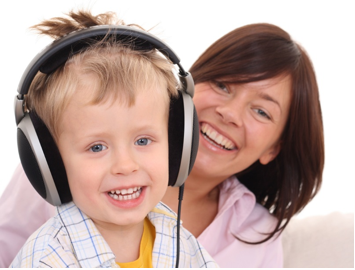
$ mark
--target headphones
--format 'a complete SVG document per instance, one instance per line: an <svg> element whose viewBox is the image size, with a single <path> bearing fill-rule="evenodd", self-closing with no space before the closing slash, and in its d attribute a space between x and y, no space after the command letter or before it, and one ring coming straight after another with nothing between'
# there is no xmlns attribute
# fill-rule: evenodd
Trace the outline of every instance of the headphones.
<svg viewBox="0 0 355 270"><path fill-rule="evenodd" d="M89 46L92 40L100 41L113 36L116 41L133 43L133 49L141 50L156 49L179 68L179 77L181 84L178 97L170 99L168 132L169 146L169 186L179 187L183 185L193 166L197 153L198 147L199 129L196 111L192 99L194 92L194 84L192 76L184 70L177 55L163 42L149 33L128 26L100 25L72 32L59 39L54 41L38 54L27 67L19 83L18 94L15 98L15 115L17 127L17 138L19 155L24 170L31 183L38 193L50 204L57 206L72 200L65 168L58 148L48 129L35 112L29 112L25 110L25 97L35 76L39 71L48 75L66 62L68 58Z"/></svg>

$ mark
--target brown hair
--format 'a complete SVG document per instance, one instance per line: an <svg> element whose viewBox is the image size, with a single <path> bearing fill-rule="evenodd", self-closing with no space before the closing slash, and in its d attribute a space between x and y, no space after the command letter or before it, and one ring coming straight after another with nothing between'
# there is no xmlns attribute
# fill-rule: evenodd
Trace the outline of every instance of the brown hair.
<svg viewBox="0 0 355 270"><path fill-rule="evenodd" d="M264 240L251 244L258 244L266 241L285 228L292 216L303 209L316 194L321 187L324 162L324 145L322 116L315 73L311 61L303 48L292 40L289 34L277 26L269 24L251 24L234 30L221 38L213 44L199 57L190 70L196 84L216 80L226 83L238 84L258 81L275 77L279 75L290 75L292 82L290 111L286 125L280 139L281 149L277 157L267 165L263 165L258 161L242 172L237 172L238 180L255 194L257 202L269 210L278 220L276 227Z"/></svg>
<svg viewBox="0 0 355 270"><path fill-rule="evenodd" d="M97 104L106 100L111 97L112 102L119 97L121 102L127 102L129 106L134 103L135 95L139 89L149 89L155 86L162 86L166 91L157 94L166 95L167 111L168 115L169 97L177 95L177 81L173 73L173 64L154 50L133 50L129 44L124 44L114 38L106 38L105 40L92 43L90 47L69 58L64 65L49 75L38 72L30 87L26 101L27 109L34 110L45 123L56 140L58 136L58 123L60 123L62 113L77 88L82 82L82 75L87 74L96 79L95 89L96 93L90 102ZM41 34L50 36L57 39L73 31L97 25L125 25L123 21L117 20L115 14L110 12L94 16L84 11L68 13L69 18L56 17L31 27Z"/></svg>

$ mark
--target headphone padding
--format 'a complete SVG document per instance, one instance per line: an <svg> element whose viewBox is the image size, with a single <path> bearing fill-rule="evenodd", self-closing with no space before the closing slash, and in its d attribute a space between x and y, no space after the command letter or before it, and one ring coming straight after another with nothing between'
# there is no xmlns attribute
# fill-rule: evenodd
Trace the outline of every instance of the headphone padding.
<svg viewBox="0 0 355 270"><path fill-rule="evenodd" d="M19 156L21 161L22 165L27 177L37 192L38 192L45 200L47 196L43 178L41 172L30 144L26 136L20 128L17 129L17 139Z"/></svg>
<svg viewBox="0 0 355 270"><path fill-rule="evenodd" d="M35 112L30 112L30 117L35 129L40 143L48 165L62 204L65 203L70 202L72 199L66 172L65 167L58 148L50 132L46 126L43 122L37 115Z"/></svg>
<svg viewBox="0 0 355 270"><path fill-rule="evenodd" d="M174 186L179 174L180 166L181 162L183 145L184 135L184 108L182 94L179 90L179 96L175 98L171 98L170 103L168 131L169 143L169 186Z"/></svg>
<svg viewBox="0 0 355 270"><path fill-rule="evenodd" d="M193 112L193 130L192 134L191 151L190 161L189 168L189 173L188 171L189 175L191 171L195 162L198 150L199 142L199 123L197 113L194 105Z"/></svg>

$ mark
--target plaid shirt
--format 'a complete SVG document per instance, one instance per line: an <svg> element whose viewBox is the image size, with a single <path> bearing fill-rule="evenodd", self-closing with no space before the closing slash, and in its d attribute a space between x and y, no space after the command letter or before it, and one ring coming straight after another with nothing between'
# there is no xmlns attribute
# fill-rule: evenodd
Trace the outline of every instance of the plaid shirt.
<svg viewBox="0 0 355 270"><path fill-rule="evenodd" d="M49 220L34 233L30 237L17 255L10 267L18 268L51 267L61 268L74 267L94 268L99 267L111 268L119 266L115 263L115 256L106 242L95 226L92 220L88 217L72 202L67 204L57 207L58 214ZM149 220L155 226L156 234L153 250L152 258L153 266L156 268L160 267L165 268L175 267L176 253L176 214L163 203L159 203L148 215ZM214 268L218 266L203 247L202 248L193 235L185 229L181 227L180 238L180 256L179 267L186 268L205 268L210 267Z"/></svg>

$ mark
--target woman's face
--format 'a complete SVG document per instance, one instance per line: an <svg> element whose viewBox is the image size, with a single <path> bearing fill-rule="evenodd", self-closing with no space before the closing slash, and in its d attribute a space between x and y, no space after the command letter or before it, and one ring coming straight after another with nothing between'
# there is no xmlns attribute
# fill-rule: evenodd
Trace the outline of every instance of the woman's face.
<svg viewBox="0 0 355 270"><path fill-rule="evenodd" d="M290 106L291 90L291 78L287 76L282 76L261 81L243 84L225 84L221 82L209 82L197 84L195 88L194 101L199 119L200 131L200 138L198 154L193 170L194 174L202 174L208 177L223 180L232 175L245 169L258 160L263 164L267 164L277 156L281 147L279 139L286 123Z"/></svg>

